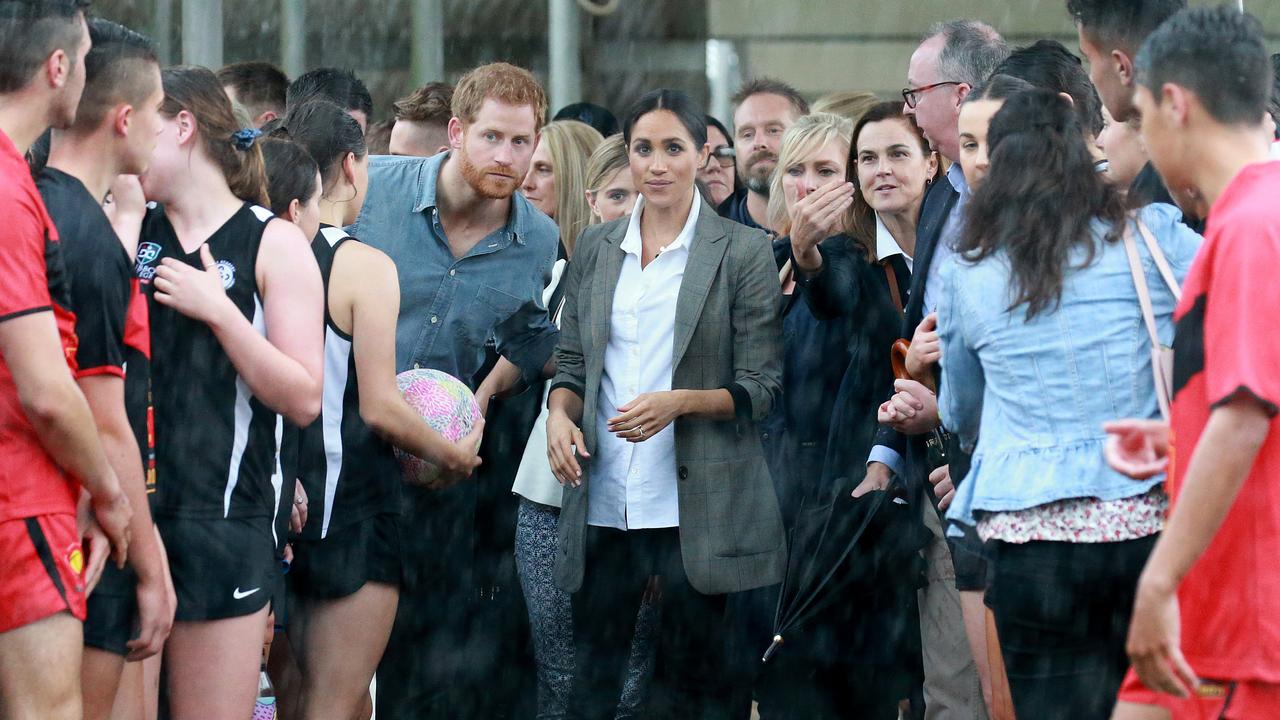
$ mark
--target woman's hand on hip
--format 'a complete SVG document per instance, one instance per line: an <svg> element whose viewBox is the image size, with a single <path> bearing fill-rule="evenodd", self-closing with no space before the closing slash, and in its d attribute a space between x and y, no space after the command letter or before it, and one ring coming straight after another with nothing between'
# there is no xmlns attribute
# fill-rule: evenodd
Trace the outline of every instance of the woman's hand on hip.
<svg viewBox="0 0 1280 720"><path fill-rule="evenodd" d="M562 485L577 487L581 485L582 469L577 457L590 458L590 454L585 448L585 439L580 429L565 413L552 410L549 415L547 425L548 460L554 475Z"/></svg>
<svg viewBox="0 0 1280 720"><path fill-rule="evenodd" d="M679 391L660 391L640 395L628 403L618 408L619 414L608 421L608 430L619 438L635 443L642 442L656 435L684 413L682 398Z"/></svg>

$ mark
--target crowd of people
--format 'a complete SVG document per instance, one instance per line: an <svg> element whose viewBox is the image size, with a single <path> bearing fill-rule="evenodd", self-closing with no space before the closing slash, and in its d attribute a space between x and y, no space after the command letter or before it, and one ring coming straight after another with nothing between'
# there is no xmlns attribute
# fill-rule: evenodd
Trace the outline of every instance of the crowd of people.
<svg viewBox="0 0 1280 720"><path fill-rule="evenodd" d="M1260 22L1232 6L1187 8L1184 0L1065 0L1085 61L1054 39L1012 48L990 24L963 18L929 28L910 58L900 99L851 90L810 101L786 83L763 76L743 84L724 123L679 89L652 89L619 115L589 102L551 111L531 72L498 62L413 90L381 121L366 85L348 69L318 68L291 80L269 62L163 67L149 38L91 13L86 0L0 0L0 203L8 228L0 250L0 717L15 720L242 720L271 685L271 718L322 720L509 717L581 718L1042 720L1280 718L1280 393L1280 346L1266 328L1280 291L1270 274L1280 261L1280 56L1268 57ZM449 441L401 396L396 374L426 367L473 388L482 417L465 437ZM397 450L438 467L430 483L405 479Z"/></svg>

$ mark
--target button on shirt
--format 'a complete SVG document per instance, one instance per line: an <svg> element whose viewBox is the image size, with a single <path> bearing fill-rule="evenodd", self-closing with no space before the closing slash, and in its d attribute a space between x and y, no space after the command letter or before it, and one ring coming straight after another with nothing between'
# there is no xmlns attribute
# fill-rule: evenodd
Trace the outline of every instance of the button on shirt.
<svg viewBox="0 0 1280 720"><path fill-rule="evenodd" d="M526 380L535 381L554 349L559 333L551 322L541 296L557 254L559 235L556 225L518 193L512 196L508 223L475 244L462 259L454 257L440 219L436 196L437 180L449 152L429 158L377 156L370 161L368 195L357 221L346 230L353 236L386 253L396 264L402 300L396 333L397 372L420 367L445 371L475 388L475 377L485 361L485 342L493 337L499 352L520 368Z"/></svg>
<svg viewBox="0 0 1280 720"><path fill-rule="evenodd" d="M644 198L638 199L620 249L625 253L613 300L609 340L607 344L597 410L597 448L596 467L588 485L588 525L621 529L669 528L679 526L674 422L641 443L630 443L609 432L607 420L621 414L617 409L642 394L670 390L672 384L676 305L695 232L701 202L695 193L691 211L681 233L642 269L640 223Z"/></svg>

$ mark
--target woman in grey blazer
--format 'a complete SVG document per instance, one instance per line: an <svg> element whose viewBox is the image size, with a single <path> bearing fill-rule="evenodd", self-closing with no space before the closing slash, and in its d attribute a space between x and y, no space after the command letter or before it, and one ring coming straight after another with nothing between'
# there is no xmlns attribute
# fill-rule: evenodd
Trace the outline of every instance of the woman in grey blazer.
<svg viewBox="0 0 1280 720"><path fill-rule="evenodd" d="M703 115L683 92L658 89L639 100L623 123L632 176L642 197L630 217L584 230L568 273L556 374L549 399L548 454L553 471L565 486L555 580L573 595L579 674L574 705L587 720L613 718L637 608L650 575L662 577L663 623L648 717L728 718L731 692L724 671L723 615L726 594L780 582L786 556L780 511L754 425L771 411L781 388L779 285L766 235L720 218L699 196L693 181L708 156Z"/></svg>

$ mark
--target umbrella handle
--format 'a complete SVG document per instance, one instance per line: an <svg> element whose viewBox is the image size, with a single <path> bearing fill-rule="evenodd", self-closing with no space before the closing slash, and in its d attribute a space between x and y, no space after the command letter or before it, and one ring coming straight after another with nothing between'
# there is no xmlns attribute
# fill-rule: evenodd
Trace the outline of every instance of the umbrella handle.
<svg viewBox="0 0 1280 720"><path fill-rule="evenodd" d="M775 635L771 644L765 652L762 658L762 663L767 663L776 652L777 649L784 643L784 639L782 635Z"/></svg>

